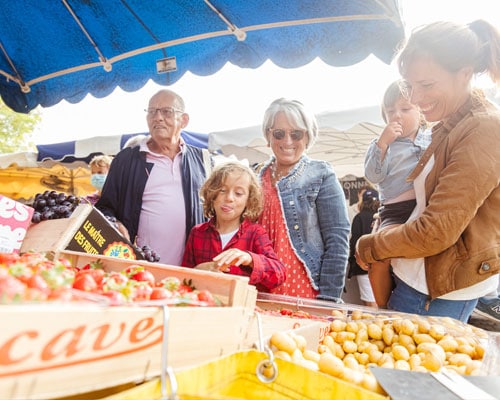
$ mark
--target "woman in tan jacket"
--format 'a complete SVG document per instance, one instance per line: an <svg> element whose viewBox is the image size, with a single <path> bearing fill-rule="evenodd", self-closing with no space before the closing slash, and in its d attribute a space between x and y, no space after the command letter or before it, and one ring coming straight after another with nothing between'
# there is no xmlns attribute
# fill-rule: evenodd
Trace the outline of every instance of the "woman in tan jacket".
<svg viewBox="0 0 500 400"><path fill-rule="evenodd" d="M468 25L460 25L448 22L436 22L414 31L398 56L398 64L409 99L418 106L428 122L436 123L432 130L432 142L409 177L408 181L413 181L417 196L417 205L407 223L396 228L361 237L357 244L358 264L367 268L376 261L391 258L396 284L388 303L389 309L425 315L449 316L466 322L480 297L496 289L500 267L500 111L486 100L482 92L472 89L472 80L475 74L488 72L494 82L500 82L500 34L492 25L480 19Z"/></svg>

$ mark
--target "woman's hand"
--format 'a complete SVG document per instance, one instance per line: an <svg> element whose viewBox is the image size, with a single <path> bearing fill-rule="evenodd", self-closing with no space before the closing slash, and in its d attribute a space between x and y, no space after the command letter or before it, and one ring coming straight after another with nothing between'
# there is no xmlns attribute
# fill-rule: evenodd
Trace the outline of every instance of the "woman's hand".
<svg viewBox="0 0 500 400"><path fill-rule="evenodd" d="M370 269L370 265L369 263L365 263L361 258L358 249L358 242L356 242L355 258L356 262L360 267L362 269L366 271L367 271Z"/></svg>
<svg viewBox="0 0 500 400"><path fill-rule="evenodd" d="M212 259L216 265L216 269L223 272L228 272L231 265L239 266L243 265L251 267L253 266L253 261L251 255L247 252L240 250L241 249L232 248L224 251Z"/></svg>

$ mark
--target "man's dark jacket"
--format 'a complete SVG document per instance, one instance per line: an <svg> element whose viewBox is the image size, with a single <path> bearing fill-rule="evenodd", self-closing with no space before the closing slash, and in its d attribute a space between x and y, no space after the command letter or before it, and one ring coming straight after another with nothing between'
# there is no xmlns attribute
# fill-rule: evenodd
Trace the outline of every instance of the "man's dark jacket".
<svg viewBox="0 0 500 400"><path fill-rule="evenodd" d="M154 164L146 161L146 153L140 151L140 145L129 148L125 148L119 152L113 160L102 191L101 197L96 206L104 215L118 219L128 230L132 243L135 243L139 222L145 185ZM206 220L203 216L203 210L199 195L200 189L206 178L202 149L185 144L181 147L182 159L181 163L183 195L186 213L186 239L193 226Z"/></svg>

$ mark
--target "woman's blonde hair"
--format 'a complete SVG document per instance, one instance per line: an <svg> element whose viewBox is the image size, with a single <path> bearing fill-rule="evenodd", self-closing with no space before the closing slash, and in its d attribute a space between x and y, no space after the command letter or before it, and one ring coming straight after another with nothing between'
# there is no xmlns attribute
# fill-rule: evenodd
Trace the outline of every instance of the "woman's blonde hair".
<svg viewBox="0 0 500 400"><path fill-rule="evenodd" d="M263 209L262 194L262 190L258 178L251 168L239 162L226 162L215 167L211 174L202 187L200 193L203 203L203 209L205 217L210 218L215 217L215 213L213 205L215 200L229 175L234 173L245 174L250 178L249 191L246 207L240 219L247 218L252 221L256 221Z"/></svg>

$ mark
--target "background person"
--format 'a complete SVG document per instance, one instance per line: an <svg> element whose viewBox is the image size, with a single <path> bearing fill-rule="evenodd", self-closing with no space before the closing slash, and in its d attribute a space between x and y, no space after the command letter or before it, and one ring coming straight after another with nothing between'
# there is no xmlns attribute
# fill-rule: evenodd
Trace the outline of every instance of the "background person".
<svg viewBox="0 0 500 400"><path fill-rule="evenodd" d="M259 221L268 233L277 254L287 268L287 280L271 292L279 294L336 301L340 302L345 280L346 269L349 252L349 239L350 229L344 192L330 164L324 161L314 160L308 157L305 153L313 144L318 134L318 127L315 117L298 101L281 98L273 101L265 113L262 127L265 138L273 153L272 157L264 164L259 173L264 193L264 209Z"/></svg>
<svg viewBox="0 0 500 400"><path fill-rule="evenodd" d="M448 22L436 22L422 27L414 31L399 55L397 63L411 102L417 104L428 122L437 122L432 129L432 142L411 174L417 196L417 207L406 223L397 227L361 237L357 244L358 263L362 266L392 257L396 285L388 302L388 309L425 315L447 316L467 322L479 298L497 289L500 266L500 146L495 145L500 141L500 111L478 90L472 89L472 80L475 74L488 72L494 81L500 81L500 34L492 25L483 20L478 20L465 26Z"/></svg>
<svg viewBox="0 0 500 400"><path fill-rule="evenodd" d="M355 215L351 224L350 248L348 278L355 277L359 288L360 298L364 305L373 307L377 307L370 281L368 276L368 272L363 269L356 263L355 256L355 246L357 241L361 236L372 232L374 221L374 215L377 211L380 205L378 192L370 188L360 189L359 212Z"/></svg>
<svg viewBox="0 0 500 400"><path fill-rule="evenodd" d="M390 84L384 93L381 110L386 125L379 138L372 141L367 150L365 158L365 177L376 185L380 194L381 207L378 212L380 224L376 229L387 229L406 222L416 205L416 197L412 181L408 182L406 178L417 165L421 155L428 146L431 140L430 134L427 130L427 124L417 106L411 103L401 90L401 80ZM385 307L393 287L393 281L389 259L379 263L373 263L368 274L378 306Z"/></svg>
<svg viewBox="0 0 500 400"><path fill-rule="evenodd" d="M105 182L113 157L106 155L99 155L92 158L89 164L91 175L90 183L96 190L95 192L86 196L84 199L94 206L100 198L101 192Z"/></svg>
<svg viewBox="0 0 500 400"><path fill-rule="evenodd" d="M146 118L150 134L139 145L125 148L118 153L113 161L100 198L96 205L106 216L116 218L132 242L141 248L146 245L155 250L163 264L180 265L187 236L194 225L205 221L199 193L206 176L202 149L186 144L181 137L181 130L187 126L189 119L183 99L172 90L161 90L151 97L146 113Z"/></svg>
<svg viewBox="0 0 500 400"><path fill-rule="evenodd" d="M237 275L244 275L250 278L249 283L256 286L259 291L268 292L284 282L286 275L285 267L274 251L266 231L259 224L255 223L262 210L262 193L259 182L254 172L249 167L237 162L226 162L216 167L201 189L204 212L209 221L198 225L193 228L188 238L182 264L184 266L226 272Z"/></svg>

